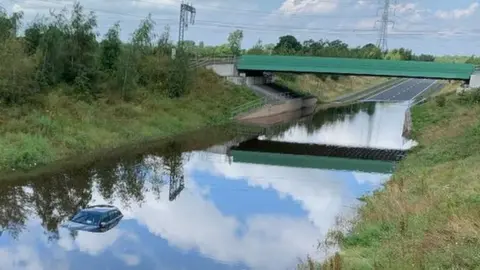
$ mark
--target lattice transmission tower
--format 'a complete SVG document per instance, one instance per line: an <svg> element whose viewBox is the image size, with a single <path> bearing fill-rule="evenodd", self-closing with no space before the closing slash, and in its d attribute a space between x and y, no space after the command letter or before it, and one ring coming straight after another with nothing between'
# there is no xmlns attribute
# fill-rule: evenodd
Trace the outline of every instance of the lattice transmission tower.
<svg viewBox="0 0 480 270"><path fill-rule="evenodd" d="M184 35L186 29L187 31L189 24L194 24L195 22L196 9L190 4L185 3L182 1L180 9L179 31L178 44L179 47L182 46L184 39Z"/></svg>
<svg viewBox="0 0 480 270"><path fill-rule="evenodd" d="M382 0L383 5L384 6L379 9L383 12L382 13L381 19L376 21L376 23L380 23L379 33L379 37L377 41L377 47L378 47L383 51L387 50L388 48L388 28L390 24L394 25L394 21L390 20L390 15L392 4L392 2L397 5L397 0Z"/></svg>

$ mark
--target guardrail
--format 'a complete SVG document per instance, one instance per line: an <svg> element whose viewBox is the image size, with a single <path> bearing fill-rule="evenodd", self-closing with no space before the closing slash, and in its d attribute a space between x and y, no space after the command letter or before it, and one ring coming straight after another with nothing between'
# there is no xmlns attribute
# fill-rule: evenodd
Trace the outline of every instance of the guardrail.
<svg viewBox="0 0 480 270"><path fill-rule="evenodd" d="M288 93L283 93L275 96L277 97L284 98L287 100L282 100L277 98L268 96L262 97L246 103L233 108L231 112L231 117L232 119L241 114L249 112L253 110L267 105L271 106L280 104L289 100L290 99L294 98Z"/></svg>
<svg viewBox="0 0 480 270"><path fill-rule="evenodd" d="M267 104L267 100L264 96L264 98L260 98L246 103L236 107L232 109L231 114L231 118L233 118L238 115L252 110L258 108L259 108Z"/></svg>
<svg viewBox="0 0 480 270"><path fill-rule="evenodd" d="M201 67L209 65L220 64L232 64L236 63L237 57L235 56L227 56L223 57L206 57L194 59L193 58L190 62L190 66L193 67Z"/></svg>

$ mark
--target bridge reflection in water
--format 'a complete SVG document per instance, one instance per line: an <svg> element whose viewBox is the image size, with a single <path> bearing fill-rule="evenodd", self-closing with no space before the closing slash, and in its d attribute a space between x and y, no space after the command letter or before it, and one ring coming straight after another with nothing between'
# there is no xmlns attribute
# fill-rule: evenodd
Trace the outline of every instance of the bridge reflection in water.
<svg viewBox="0 0 480 270"><path fill-rule="evenodd" d="M371 148L349 147L345 147L326 145L304 144L284 142L266 141L255 139L238 144L240 145L230 149L234 162L295 167L302 168L311 168L350 171L372 172L379 173L392 173L396 161L397 163L405 154L405 150L375 149Z"/></svg>
<svg viewBox="0 0 480 270"><path fill-rule="evenodd" d="M379 173L390 173L394 170L395 164L404 157L408 148L415 143L403 137L402 132L407 103L379 103L367 102L329 109L306 118L306 121L301 121L289 126L275 125L264 129L261 136L256 136L236 144L230 144L227 151L234 162L292 167L324 169L346 171L353 171Z"/></svg>

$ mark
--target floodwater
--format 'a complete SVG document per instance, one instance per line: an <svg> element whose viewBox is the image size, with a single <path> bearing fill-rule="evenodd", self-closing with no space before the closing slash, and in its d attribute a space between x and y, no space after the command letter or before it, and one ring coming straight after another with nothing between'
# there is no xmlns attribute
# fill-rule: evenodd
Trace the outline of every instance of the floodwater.
<svg viewBox="0 0 480 270"><path fill-rule="evenodd" d="M286 164L278 165L264 165L260 159L237 162L228 150L230 145L252 137L249 131L229 127L206 131L142 149L78 167L41 176L0 182L0 269L245 269L294 269L299 259L308 255L320 259L325 255L317 250L317 243L335 223L336 217L349 214L359 202L357 198L381 186L390 177L388 173L331 170L327 167L301 168ZM298 148L311 143L395 149L407 149L412 143L401 136L406 104L367 103L322 112L294 124L265 129L258 139L299 143ZM122 212L124 217L114 228L102 233L69 230L60 226L79 209L96 204L112 204Z"/></svg>

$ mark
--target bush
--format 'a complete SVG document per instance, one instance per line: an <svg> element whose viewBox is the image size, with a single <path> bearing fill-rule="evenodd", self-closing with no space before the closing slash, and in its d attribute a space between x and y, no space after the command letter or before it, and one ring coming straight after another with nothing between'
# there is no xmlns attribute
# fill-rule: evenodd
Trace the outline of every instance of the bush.
<svg viewBox="0 0 480 270"><path fill-rule="evenodd" d="M480 88L476 88L466 92L461 93L460 97L460 101L464 103L472 104L476 104L480 103Z"/></svg>
<svg viewBox="0 0 480 270"><path fill-rule="evenodd" d="M437 106L442 107L444 107L446 102L446 100L445 96L441 95L442 96L437 96L435 97L435 101L437 105Z"/></svg>
<svg viewBox="0 0 480 270"><path fill-rule="evenodd" d="M3 48L0 51L0 58L2 62L0 65L0 102L8 105L24 103L29 100L31 96L39 91L38 85L35 80L35 75L36 67L34 59L26 54L22 44L19 40L13 39L8 39L2 44L0 43Z"/></svg>

